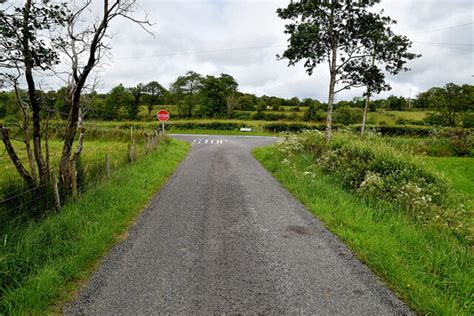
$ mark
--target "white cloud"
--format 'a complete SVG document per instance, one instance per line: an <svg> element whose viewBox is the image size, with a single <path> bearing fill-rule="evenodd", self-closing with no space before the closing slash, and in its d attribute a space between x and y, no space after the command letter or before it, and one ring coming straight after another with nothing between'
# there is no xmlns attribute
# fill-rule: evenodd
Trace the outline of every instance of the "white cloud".
<svg viewBox="0 0 474 316"><path fill-rule="evenodd" d="M156 24L152 28L156 38L150 36L136 25L126 20L115 20L112 25L112 30L115 35L112 45L113 63L107 66L101 75L105 92L120 82L128 86L143 82L155 80L167 86L178 76L189 70L193 70L203 74L214 74L227 73L236 77L243 92L291 97L296 95L301 98L310 97L327 100L328 80L327 68L323 63L312 77L308 76L301 65L287 68L287 61L276 61L276 54L283 51L286 40L283 30L284 22L277 17L275 10L290 1L260 1L256 0L240 1L197 0L193 1L162 1L144 0L138 2ZM414 41L413 52L424 54L422 58L409 63L413 71L389 78L393 90L382 95L394 94L408 96L410 88L413 94L433 86L440 86L452 81L458 83L473 83L474 66L473 53L473 2L469 0L440 0L408 1L385 0L379 7L399 22L393 29L408 36ZM339 100L361 95L363 90L350 90L337 95ZM454 28L445 28L468 23L472 24Z"/></svg>

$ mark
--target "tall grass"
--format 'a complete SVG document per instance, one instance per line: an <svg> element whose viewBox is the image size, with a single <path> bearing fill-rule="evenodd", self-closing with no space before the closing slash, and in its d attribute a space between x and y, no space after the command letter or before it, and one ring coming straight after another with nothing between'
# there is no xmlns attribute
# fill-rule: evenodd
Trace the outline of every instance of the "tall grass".
<svg viewBox="0 0 474 316"><path fill-rule="evenodd" d="M474 313L473 293L474 285L474 260L470 247L454 236L451 231L416 221L412 216L400 211L398 207L382 200L369 199L349 189L339 177L321 170L314 164L314 154L302 151L296 153L291 158L272 147L256 149L254 155L271 173L333 232L337 235L377 274L383 278L387 285L419 313L430 315L470 315Z"/></svg>
<svg viewBox="0 0 474 316"><path fill-rule="evenodd" d="M20 227L12 223L5 228L1 237L0 254L0 314L39 314L51 312L51 304L58 304L71 297L71 290L77 286L77 282L89 275L93 266L101 257L117 240L119 235L126 229L148 200L164 183L168 176L172 173L189 149L189 144L172 140L136 163L120 169L104 182L85 192L78 201L66 204L60 212L49 216L40 222L34 221Z"/></svg>

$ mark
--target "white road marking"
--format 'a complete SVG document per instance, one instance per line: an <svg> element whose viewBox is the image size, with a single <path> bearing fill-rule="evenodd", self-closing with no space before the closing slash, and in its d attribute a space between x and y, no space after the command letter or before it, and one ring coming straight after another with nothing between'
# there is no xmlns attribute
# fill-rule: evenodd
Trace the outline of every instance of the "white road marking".
<svg viewBox="0 0 474 316"><path fill-rule="evenodd" d="M228 143L228 140L226 139L193 139L192 143L194 144L192 145L205 144L215 144L220 145L226 143Z"/></svg>

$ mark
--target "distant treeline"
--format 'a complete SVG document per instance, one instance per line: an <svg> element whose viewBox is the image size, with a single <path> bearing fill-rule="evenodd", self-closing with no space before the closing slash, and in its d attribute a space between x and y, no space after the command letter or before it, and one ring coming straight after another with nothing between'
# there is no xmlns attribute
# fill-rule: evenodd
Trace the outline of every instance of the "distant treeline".
<svg viewBox="0 0 474 316"><path fill-rule="evenodd" d="M327 103L309 98L301 99L297 97L289 98L283 98L275 96L259 96L239 91L239 86L235 78L227 74L222 74L218 76L206 76L190 71L175 80L168 89L155 81L145 84L141 83L133 87L125 87L120 84L104 95L94 92L83 95L83 101L87 109L86 118L104 120L138 120L140 107L146 106L149 118L155 106L160 105L174 105L177 109L177 115L181 118L239 118L243 111L255 112L244 117L247 119L265 120L265 112L272 111L276 112L285 111L296 112L305 111L301 119L308 121L317 121L323 119L323 114L327 109ZM413 109L423 109L435 112L427 118L434 125L456 126L466 114L474 111L474 85L457 85L450 83L443 87L435 87L421 93L412 99L392 95L385 99L371 100L370 107L371 112L379 109L403 111ZM70 104L66 97L68 87L63 87L56 91L42 91L38 92L44 110L43 115L49 114L57 118L66 118L69 112ZM0 92L0 118L15 116L18 110L17 101L14 91ZM363 96L347 101L339 101L334 108L363 108L365 103Z"/></svg>

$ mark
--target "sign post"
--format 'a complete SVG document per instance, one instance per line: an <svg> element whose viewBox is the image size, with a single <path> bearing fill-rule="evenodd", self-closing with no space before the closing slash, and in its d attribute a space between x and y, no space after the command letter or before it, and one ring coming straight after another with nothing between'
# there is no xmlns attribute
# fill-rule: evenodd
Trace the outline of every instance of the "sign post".
<svg viewBox="0 0 474 316"><path fill-rule="evenodd" d="M163 110L158 111L157 115L157 119L161 122L162 128L162 133L165 134L165 131L164 122L168 121L170 116L168 111L161 109Z"/></svg>

